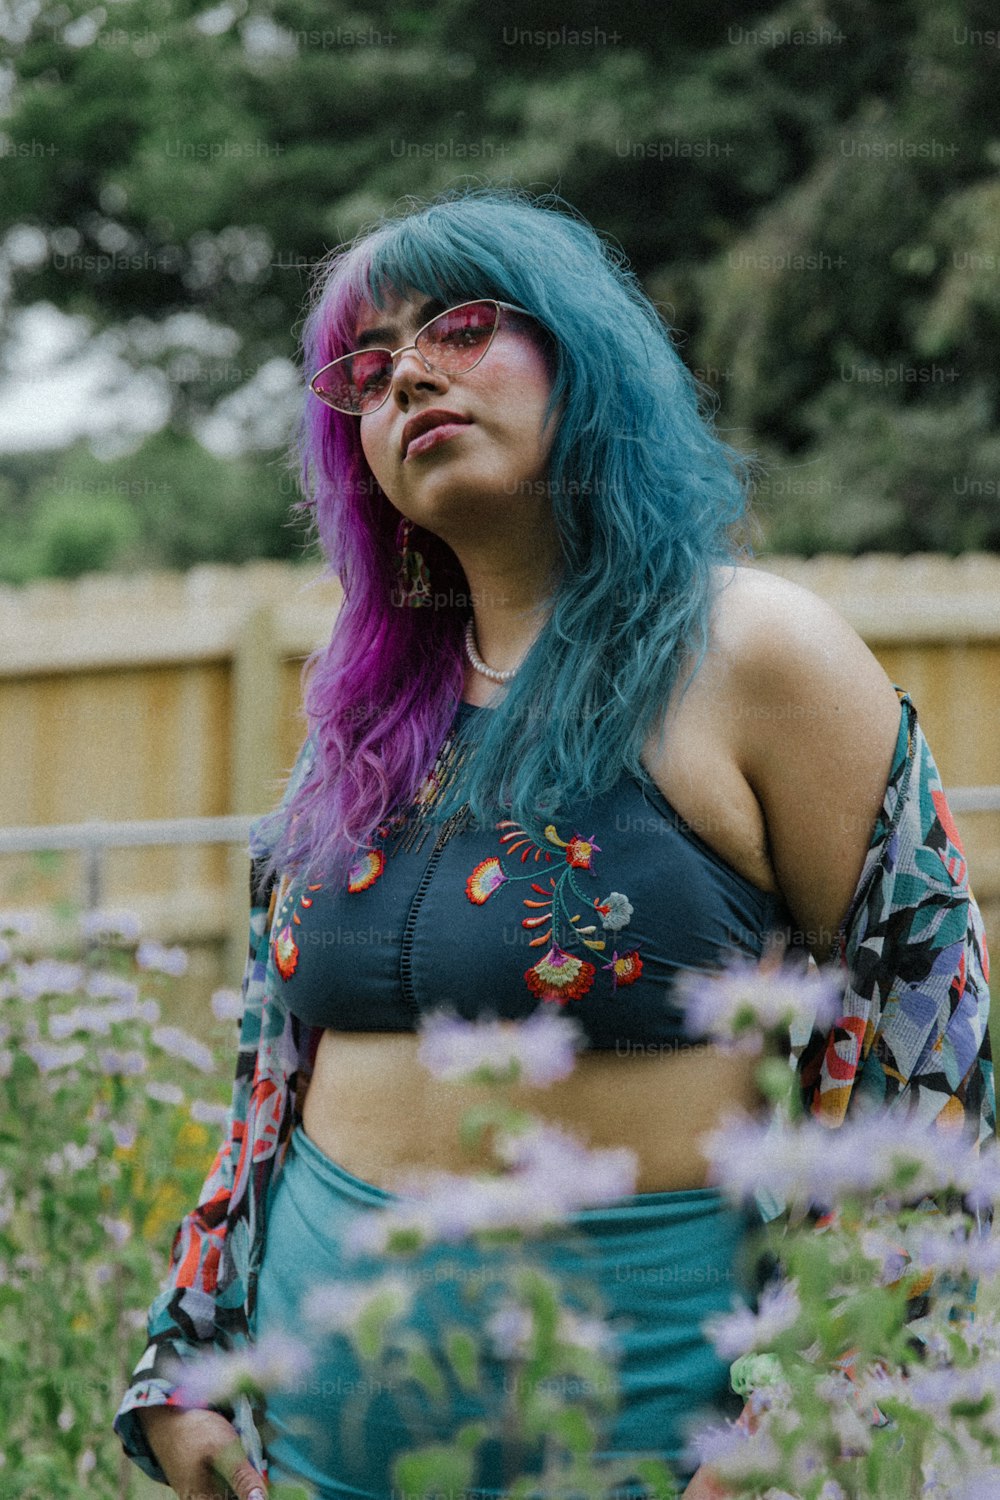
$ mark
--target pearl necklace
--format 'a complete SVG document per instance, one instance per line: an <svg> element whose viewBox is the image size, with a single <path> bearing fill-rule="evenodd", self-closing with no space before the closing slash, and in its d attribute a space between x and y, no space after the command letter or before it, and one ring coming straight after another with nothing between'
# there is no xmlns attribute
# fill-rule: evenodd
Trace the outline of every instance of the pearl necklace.
<svg viewBox="0 0 1000 1500"><path fill-rule="evenodd" d="M481 659L474 643L474 620L471 616L465 629L465 653L470 664L476 671L493 682L501 683L510 681L517 673L518 667L502 671L490 668Z"/></svg>

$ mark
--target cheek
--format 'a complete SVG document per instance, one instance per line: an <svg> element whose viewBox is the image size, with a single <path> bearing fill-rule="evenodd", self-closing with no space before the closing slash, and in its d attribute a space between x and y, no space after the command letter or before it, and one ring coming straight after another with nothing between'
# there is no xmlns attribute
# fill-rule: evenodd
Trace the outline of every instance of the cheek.
<svg viewBox="0 0 1000 1500"><path fill-rule="evenodd" d="M389 471L388 450L384 433L380 429L375 415L361 420L360 431L360 439L362 451L370 469L376 480L381 484Z"/></svg>

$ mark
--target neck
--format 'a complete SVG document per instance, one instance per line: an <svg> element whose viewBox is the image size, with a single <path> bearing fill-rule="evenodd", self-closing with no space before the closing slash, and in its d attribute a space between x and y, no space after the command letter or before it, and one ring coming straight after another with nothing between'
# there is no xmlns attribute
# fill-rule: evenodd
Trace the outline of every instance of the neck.
<svg viewBox="0 0 1000 1500"><path fill-rule="evenodd" d="M525 540L519 557L488 558L473 556L460 556L473 605L475 639L481 659L494 670L505 671L517 667L537 637L549 613L554 583L547 558L537 553L533 554L530 543Z"/></svg>

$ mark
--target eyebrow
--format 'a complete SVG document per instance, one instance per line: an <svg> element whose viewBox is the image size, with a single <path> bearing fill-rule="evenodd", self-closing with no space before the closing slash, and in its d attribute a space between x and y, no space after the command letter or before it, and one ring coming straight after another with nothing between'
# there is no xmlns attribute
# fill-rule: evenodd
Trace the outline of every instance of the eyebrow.
<svg viewBox="0 0 1000 1500"><path fill-rule="evenodd" d="M395 335L395 325L390 323L371 328L358 336L354 348L359 349L373 346L392 348ZM436 310L445 311L444 305L439 299L430 298L420 308L417 315L417 330L434 316Z"/></svg>

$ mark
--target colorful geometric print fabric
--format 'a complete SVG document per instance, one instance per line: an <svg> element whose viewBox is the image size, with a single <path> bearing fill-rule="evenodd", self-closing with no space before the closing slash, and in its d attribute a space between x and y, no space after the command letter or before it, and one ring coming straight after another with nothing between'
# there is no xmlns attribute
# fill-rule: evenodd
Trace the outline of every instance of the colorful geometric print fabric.
<svg viewBox="0 0 1000 1500"><path fill-rule="evenodd" d="M964 855L941 788L940 777L908 694L897 688L903 708L895 755L861 877L832 953L848 972L843 1019L826 1035L791 1038L806 1106L834 1127L850 1113L882 1107L914 1109L930 1128L965 1128L972 1150L995 1136L995 1099L988 1029L988 962L980 915L968 885ZM230 1122L197 1206L179 1225L172 1244L168 1281L148 1312L148 1342L113 1422L127 1454L153 1479L167 1482L144 1438L136 1413L150 1405L171 1404L176 1392L166 1367L213 1347L232 1351L248 1343L264 1241L263 1209L274 1170L280 1169L311 1073L322 1030L301 1025L281 1003L280 984L268 962L275 893L252 879L249 956L244 981L245 998ZM223 1410L239 1432L249 1459L267 1476L258 1427L259 1414L243 1394ZM284 802L308 771L308 743L292 772Z"/></svg>

